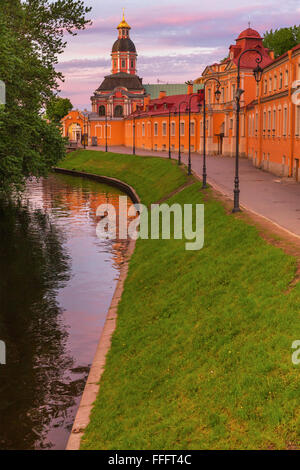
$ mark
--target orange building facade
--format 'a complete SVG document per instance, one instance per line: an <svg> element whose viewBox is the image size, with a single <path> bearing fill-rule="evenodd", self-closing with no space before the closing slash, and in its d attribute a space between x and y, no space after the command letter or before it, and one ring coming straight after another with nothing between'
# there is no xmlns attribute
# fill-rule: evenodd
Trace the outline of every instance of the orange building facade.
<svg viewBox="0 0 300 470"><path fill-rule="evenodd" d="M244 91L241 98L240 125L240 156L250 159L255 166L281 176L288 176L300 181L300 101L297 97L300 85L300 45L275 60L273 53L264 47L262 38L257 31L248 28L239 35L234 45L230 45L228 58L220 62L206 67L201 77L193 82L198 85L198 93L194 93L193 84L187 84L186 94L168 96L163 86L159 97L153 100L145 91L140 102L132 101L130 111L119 117L103 117L95 107L85 118L81 111L72 111L62 121L64 135L73 140L87 133L89 144L103 146L107 141L109 147L123 145L140 149L157 151L188 152L190 142L191 151L202 153L204 127L206 134L206 146L208 155L234 156L236 144L236 120L235 101L237 77L237 64L241 53L249 48L259 50L262 56L261 66L263 70L261 83L256 83L253 73L258 55L252 52L245 54L241 60L241 87ZM206 112L205 127L203 121L203 104L204 90L199 90L205 83ZM220 83L220 101L215 99L216 83L211 78L217 79ZM127 70L126 77L138 77Z"/></svg>

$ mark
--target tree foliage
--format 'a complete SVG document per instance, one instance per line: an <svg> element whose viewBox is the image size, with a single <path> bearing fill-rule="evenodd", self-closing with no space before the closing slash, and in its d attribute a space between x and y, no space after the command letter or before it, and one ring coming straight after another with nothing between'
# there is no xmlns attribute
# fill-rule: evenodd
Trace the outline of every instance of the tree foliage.
<svg viewBox="0 0 300 470"><path fill-rule="evenodd" d="M73 106L71 102L68 98L62 98L58 96L54 96L47 104L46 113L46 117L51 121L59 124L62 118L65 116L72 110Z"/></svg>
<svg viewBox="0 0 300 470"><path fill-rule="evenodd" d="M264 36L264 41L263 39L264 46L274 51L275 58L280 56L300 43L300 26L295 26L287 28L283 28L274 30L267 31Z"/></svg>
<svg viewBox="0 0 300 470"><path fill-rule="evenodd" d="M85 17L91 9L84 6L84 2L77 0L0 0L0 79L5 82L7 95L5 108L1 107L0 112L0 188L6 190L14 186L20 187L27 176L43 176L65 153L65 142L61 135L59 127L56 122L47 123L42 114L59 90L59 82L63 80L63 75L55 70L59 55L63 52L66 45L65 36L66 32L75 36L77 30L83 29L91 22Z"/></svg>

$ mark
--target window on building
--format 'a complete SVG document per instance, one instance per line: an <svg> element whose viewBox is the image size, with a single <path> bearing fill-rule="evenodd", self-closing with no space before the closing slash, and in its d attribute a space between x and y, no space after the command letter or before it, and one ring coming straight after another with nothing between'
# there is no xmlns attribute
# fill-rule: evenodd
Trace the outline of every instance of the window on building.
<svg viewBox="0 0 300 470"><path fill-rule="evenodd" d="M167 124L168 123L164 122L162 124L162 136L166 136L167 134Z"/></svg>
<svg viewBox="0 0 300 470"><path fill-rule="evenodd" d="M300 106L297 106L296 111L296 136L300 136Z"/></svg>
<svg viewBox="0 0 300 470"><path fill-rule="evenodd" d="M181 122L180 125L180 132L181 136L184 136L185 134L185 122Z"/></svg>
<svg viewBox="0 0 300 470"><path fill-rule="evenodd" d="M266 129L266 111L264 111L263 116L263 130L265 133Z"/></svg>
<svg viewBox="0 0 300 470"><path fill-rule="evenodd" d="M142 126L142 135L144 138L145 134L145 124L143 121Z"/></svg>
<svg viewBox="0 0 300 470"><path fill-rule="evenodd" d="M280 75L279 84L279 89L281 89L283 85L283 75L281 71Z"/></svg>
<svg viewBox="0 0 300 470"><path fill-rule="evenodd" d="M131 60L131 69L135 68L134 67L134 62L135 61Z"/></svg>
<svg viewBox="0 0 300 470"><path fill-rule="evenodd" d="M273 90L273 81L271 76L269 79L269 92L272 92Z"/></svg>
<svg viewBox="0 0 300 470"><path fill-rule="evenodd" d="M271 110L269 110L268 113L268 131L270 131L271 127Z"/></svg>
<svg viewBox="0 0 300 470"><path fill-rule="evenodd" d="M285 86L288 86L289 80L289 72L287 69L285 72Z"/></svg>
<svg viewBox="0 0 300 470"><path fill-rule="evenodd" d="M268 83L266 79L264 82L264 94L267 94L268 90Z"/></svg>
<svg viewBox="0 0 300 470"><path fill-rule="evenodd" d="M276 113L276 109L274 109L273 112L273 132L275 135L276 129L277 122L276 121L277 117Z"/></svg>
<svg viewBox="0 0 300 470"><path fill-rule="evenodd" d="M257 134L258 130L258 114L256 111L255 120L255 131Z"/></svg>
<svg viewBox="0 0 300 470"><path fill-rule="evenodd" d="M275 75L274 78L274 90L278 89L277 88L277 75Z"/></svg>
<svg viewBox="0 0 300 470"><path fill-rule="evenodd" d="M243 114L241 114L241 125L240 123L241 136L244 137L245 135L245 115ZM223 125L222 124L221 129L223 129L223 133L224 131L224 122ZM222 133L222 130L221 131Z"/></svg>
<svg viewBox="0 0 300 470"><path fill-rule="evenodd" d="M118 61L114 60L114 68L117 68L117 62Z"/></svg>
<svg viewBox="0 0 300 470"><path fill-rule="evenodd" d="M278 120L277 129L278 133L277 131L279 137L281 136L281 132L282 120L282 115L281 108L279 108L278 111Z"/></svg>
<svg viewBox="0 0 300 470"><path fill-rule="evenodd" d="M208 90L207 103L210 104L211 104L211 89L209 88Z"/></svg>
<svg viewBox="0 0 300 470"><path fill-rule="evenodd" d="M105 106L103 105L102 104L99 108L99 116L105 116L106 112L105 110Z"/></svg>
<svg viewBox="0 0 300 470"><path fill-rule="evenodd" d="M232 86L232 100L236 99L235 98L236 86L234 83Z"/></svg>
<svg viewBox="0 0 300 470"><path fill-rule="evenodd" d="M190 132L191 136L194 136L195 134L195 122L193 121L191 121L190 126Z"/></svg>
<svg viewBox="0 0 300 470"><path fill-rule="evenodd" d="M225 91L224 87L222 87L221 92L221 100L223 104L225 101Z"/></svg>
<svg viewBox="0 0 300 470"><path fill-rule="evenodd" d="M154 124L154 136L158 136L158 124L156 121Z"/></svg>
<svg viewBox="0 0 300 470"><path fill-rule="evenodd" d="M171 124L171 135L174 136L175 136L176 132L176 123L173 121Z"/></svg>
<svg viewBox="0 0 300 470"><path fill-rule="evenodd" d="M126 62L127 61L123 60L121 62L121 67L124 68L126 67Z"/></svg>
<svg viewBox="0 0 300 470"><path fill-rule="evenodd" d="M286 107L285 106L283 113L283 135L286 136L287 134L287 125L288 115L288 111Z"/></svg>
<svg viewBox="0 0 300 470"><path fill-rule="evenodd" d="M115 105L114 113L114 117L123 117L123 107L121 105L117 105L116 107Z"/></svg>

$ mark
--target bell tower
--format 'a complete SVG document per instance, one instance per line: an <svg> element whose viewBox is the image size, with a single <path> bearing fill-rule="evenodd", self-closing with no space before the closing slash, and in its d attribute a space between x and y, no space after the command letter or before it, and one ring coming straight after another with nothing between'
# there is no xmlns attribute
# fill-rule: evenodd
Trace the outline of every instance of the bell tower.
<svg viewBox="0 0 300 470"><path fill-rule="evenodd" d="M137 70L136 69L137 55L135 46L133 42L130 38L130 32L131 28L129 24L125 21L124 8L123 10L123 17L121 22L117 28L118 30L118 38L115 42L112 49L112 74L121 73L125 73L133 75L136 75Z"/></svg>

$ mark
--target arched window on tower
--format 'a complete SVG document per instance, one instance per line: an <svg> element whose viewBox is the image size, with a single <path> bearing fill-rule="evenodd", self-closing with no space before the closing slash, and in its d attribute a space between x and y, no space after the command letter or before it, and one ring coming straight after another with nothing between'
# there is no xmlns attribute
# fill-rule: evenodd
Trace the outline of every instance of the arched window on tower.
<svg viewBox="0 0 300 470"><path fill-rule="evenodd" d="M114 110L114 117L123 117L123 107L121 105L117 105Z"/></svg>
<svg viewBox="0 0 300 470"><path fill-rule="evenodd" d="M105 111L105 106L103 105L102 104L99 108L99 116L105 116L106 112Z"/></svg>

